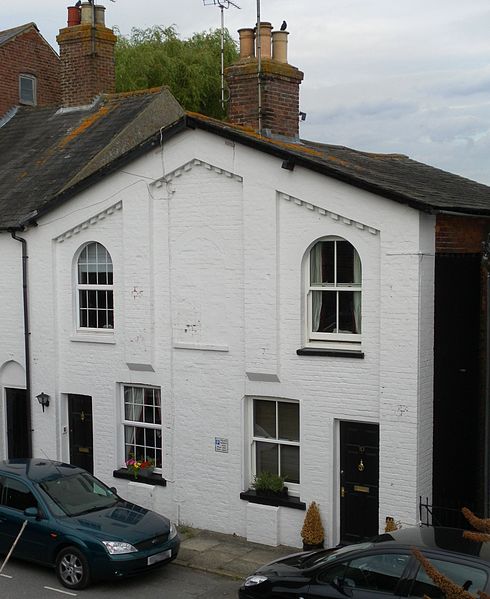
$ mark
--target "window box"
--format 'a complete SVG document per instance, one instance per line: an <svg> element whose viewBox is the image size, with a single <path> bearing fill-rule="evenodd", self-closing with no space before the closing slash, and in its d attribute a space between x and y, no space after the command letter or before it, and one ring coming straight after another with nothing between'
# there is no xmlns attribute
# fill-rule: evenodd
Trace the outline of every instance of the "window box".
<svg viewBox="0 0 490 599"><path fill-rule="evenodd" d="M277 494L270 494L266 495L262 492L258 492L252 489L240 493L240 499L257 504L280 507L286 507L306 511L306 504L299 499L300 498L281 493Z"/></svg>
<svg viewBox="0 0 490 599"><path fill-rule="evenodd" d="M129 472L127 468L122 468L113 471L113 476L116 478L124 479L145 484L160 486L166 486L166 479L160 475L153 472L143 475L139 474L136 479L132 472Z"/></svg>

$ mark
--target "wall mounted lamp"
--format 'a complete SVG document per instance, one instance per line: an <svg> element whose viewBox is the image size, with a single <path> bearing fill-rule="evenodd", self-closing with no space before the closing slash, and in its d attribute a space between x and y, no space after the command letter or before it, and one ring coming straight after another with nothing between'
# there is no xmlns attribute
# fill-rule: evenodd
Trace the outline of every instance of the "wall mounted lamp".
<svg viewBox="0 0 490 599"><path fill-rule="evenodd" d="M44 408L49 406L49 397L51 397L43 392L36 396L36 397L42 407L44 413Z"/></svg>

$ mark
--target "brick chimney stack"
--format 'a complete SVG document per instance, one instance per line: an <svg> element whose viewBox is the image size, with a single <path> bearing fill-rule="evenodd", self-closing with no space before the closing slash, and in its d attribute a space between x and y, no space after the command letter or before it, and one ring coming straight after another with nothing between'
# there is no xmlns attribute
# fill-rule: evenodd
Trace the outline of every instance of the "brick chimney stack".
<svg viewBox="0 0 490 599"><path fill-rule="evenodd" d="M299 138L299 86L304 76L301 71L287 62L287 31L272 31L272 24L262 22L260 26L261 100L262 134L293 139ZM259 124L258 62L257 55L257 38L256 29L239 29L240 43L240 57L238 62L226 69L226 78L230 94L228 106L228 119L235 124L247 125L258 131Z"/></svg>
<svg viewBox="0 0 490 599"><path fill-rule="evenodd" d="M111 29L106 27L104 17L105 7L87 2L83 2L80 7L73 6L68 8L68 27L60 29L57 39L60 48L61 70L62 105L66 107L86 105L91 103L99 93L114 93L115 87L114 47L116 41L116 37Z"/></svg>

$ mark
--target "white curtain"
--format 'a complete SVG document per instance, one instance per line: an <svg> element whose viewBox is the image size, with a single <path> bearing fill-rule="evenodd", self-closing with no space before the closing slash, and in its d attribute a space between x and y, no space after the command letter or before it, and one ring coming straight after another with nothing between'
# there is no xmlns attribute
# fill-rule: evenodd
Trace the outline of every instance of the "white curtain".
<svg viewBox="0 0 490 599"><path fill-rule="evenodd" d="M355 330L352 332L359 334L361 333L361 292L356 290L353 294L353 302L354 316ZM359 256L356 250L354 250L354 284L361 285L362 274L361 271L361 264Z"/></svg>
<svg viewBox="0 0 490 599"><path fill-rule="evenodd" d="M312 249L310 253L310 287L314 285L322 286L322 242L318 242ZM312 297L312 331L317 332L319 328L322 305L322 299L323 293L320 291L311 291Z"/></svg>

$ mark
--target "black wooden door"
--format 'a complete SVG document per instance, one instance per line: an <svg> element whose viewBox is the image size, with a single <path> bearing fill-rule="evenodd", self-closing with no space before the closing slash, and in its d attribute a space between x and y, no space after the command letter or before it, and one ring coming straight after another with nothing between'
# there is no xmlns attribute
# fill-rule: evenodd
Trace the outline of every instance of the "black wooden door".
<svg viewBox="0 0 490 599"><path fill-rule="evenodd" d="M340 524L341 542L352 543L378 534L379 518L379 428L377 424L372 424L352 422L340 422L340 429Z"/></svg>
<svg viewBox="0 0 490 599"><path fill-rule="evenodd" d="M32 457L29 454L29 438L30 432L28 428L28 422L27 413L28 407L26 390L20 389L6 388L7 435L8 459Z"/></svg>
<svg viewBox="0 0 490 599"><path fill-rule="evenodd" d="M68 397L69 421L70 443L70 463L83 468L93 473L93 441L92 418L92 399L90 396L70 394Z"/></svg>

